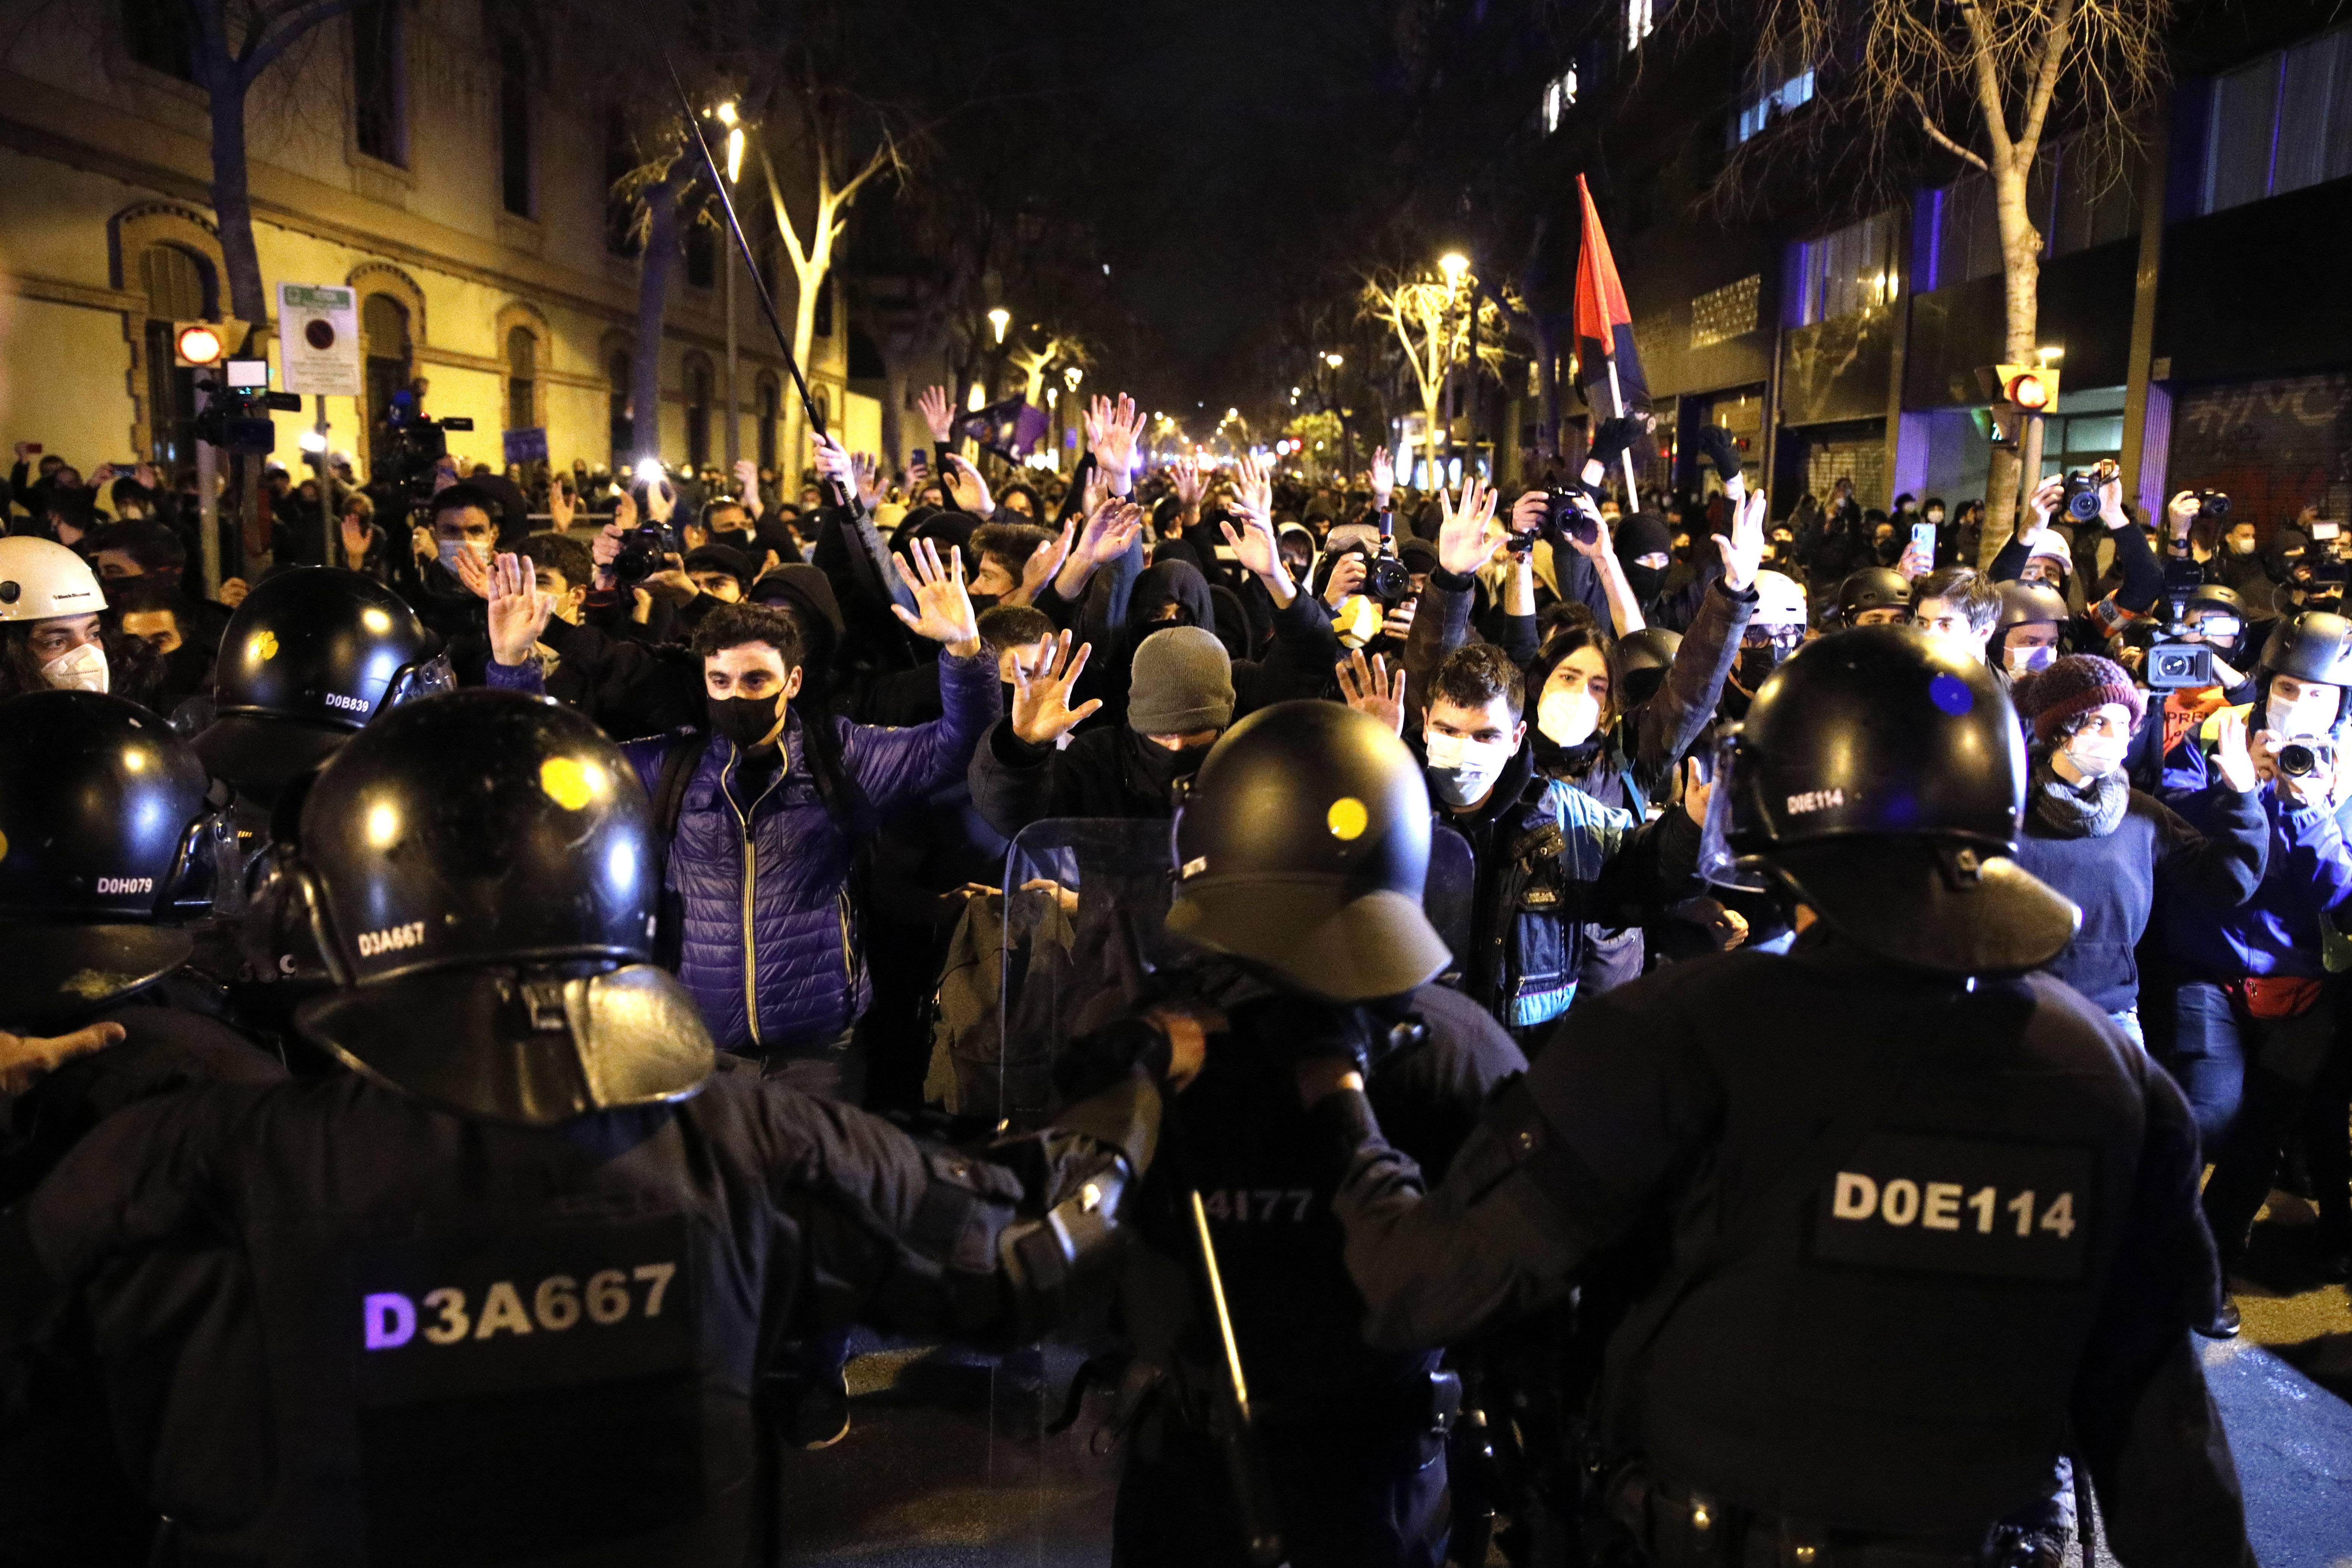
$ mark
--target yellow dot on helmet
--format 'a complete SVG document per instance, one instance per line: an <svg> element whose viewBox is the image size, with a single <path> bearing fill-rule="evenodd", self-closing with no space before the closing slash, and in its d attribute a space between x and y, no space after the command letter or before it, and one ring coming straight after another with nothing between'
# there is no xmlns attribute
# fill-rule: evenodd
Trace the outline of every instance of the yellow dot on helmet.
<svg viewBox="0 0 2352 1568"><path fill-rule="evenodd" d="M605 784L604 772L601 767L569 757L557 756L545 759L541 769L541 784L544 793L567 810L583 809Z"/></svg>
<svg viewBox="0 0 2352 1568"><path fill-rule="evenodd" d="M1344 841L1351 841L1361 836L1369 825L1369 814L1362 801L1353 796L1344 796L1333 801L1327 813L1327 826L1333 836Z"/></svg>
<svg viewBox="0 0 2352 1568"><path fill-rule="evenodd" d="M0 860L5 860L8 852L8 842L5 834L0 834Z"/></svg>
<svg viewBox="0 0 2352 1568"><path fill-rule="evenodd" d="M265 630L257 634L248 643L248 654L254 658L265 661L273 658L278 650L278 641L273 632Z"/></svg>

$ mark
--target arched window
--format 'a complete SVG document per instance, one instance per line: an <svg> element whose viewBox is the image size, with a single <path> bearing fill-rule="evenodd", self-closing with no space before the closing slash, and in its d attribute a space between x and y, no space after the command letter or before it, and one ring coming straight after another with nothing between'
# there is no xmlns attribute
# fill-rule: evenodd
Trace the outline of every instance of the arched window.
<svg viewBox="0 0 2352 1568"><path fill-rule="evenodd" d="M608 383L608 405L611 447L610 467L616 475L623 469L634 450L634 425L630 406L633 363L631 354L624 348L609 352L606 365Z"/></svg>
<svg viewBox="0 0 2352 1568"><path fill-rule="evenodd" d="M394 394L409 385L414 376L412 331L409 310L400 300L384 293L369 294L362 302L361 319L367 406L373 418L373 437L380 447L386 426L384 421Z"/></svg>
<svg viewBox="0 0 2352 1568"><path fill-rule="evenodd" d="M144 333L149 416L149 459L172 468L194 459L194 420L196 410L195 373L174 364L174 322L212 318L217 314L214 272L207 260L179 246L155 243L140 253L139 278L148 305Z"/></svg>
<svg viewBox="0 0 2352 1568"><path fill-rule="evenodd" d="M685 395L688 454L689 466L698 469L709 461L710 416L712 401L713 372L708 358L696 354L688 358L685 366Z"/></svg>
<svg viewBox="0 0 2352 1568"><path fill-rule="evenodd" d="M776 467L780 395L780 384L772 373L763 373L756 382L755 396L757 426L757 461L761 469L772 470Z"/></svg>
<svg viewBox="0 0 2352 1568"><path fill-rule="evenodd" d="M536 398L538 343L535 336L529 328L515 324L507 332L506 353L508 374L507 427L512 430L537 427L538 424Z"/></svg>

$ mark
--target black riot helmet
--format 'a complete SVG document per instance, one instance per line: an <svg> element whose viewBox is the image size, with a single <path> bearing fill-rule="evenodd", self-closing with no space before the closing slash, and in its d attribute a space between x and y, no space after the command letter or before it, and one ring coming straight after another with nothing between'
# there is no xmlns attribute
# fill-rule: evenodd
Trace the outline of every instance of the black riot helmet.
<svg viewBox="0 0 2352 1568"><path fill-rule="evenodd" d="M1613 704L1620 713L1639 706L1656 694L1683 642L1680 634L1663 627L1644 627L1619 639L1616 645L1616 671L1620 686Z"/></svg>
<svg viewBox="0 0 2352 1568"><path fill-rule="evenodd" d="M1178 886L1166 929L1198 946L1230 955L1292 989L1336 1002L1354 1003L1411 992L1444 968L1450 952L1424 913L1422 901L1430 853L1431 807L1421 767L1392 731L1370 717L1333 702L1298 700L1264 708L1226 731L1204 759L1180 805L1173 835Z"/></svg>
<svg viewBox="0 0 2352 1568"><path fill-rule="evenodd" d="M1874 566L1857 570L1843 580L1838 592L1838 609L1843 625L1852 627L1857 624L1856 617L1865 611L1888 608L1903 610L1907 617L1910 602L1910 584L1900 574L1889 568Z"/></svg>
<svg viewBox="0 0 2352 1568"><path fill-rule="evenodd" d="M551 701L494 690L475 689L403 708L352 739L307 786L294 838L275 850L268 902L290 901L304 914L338 990L299 1009L299 1027L361 1071L419 1099L484 1120L546 1127L596 1110L674 1100L694 1094L713 1069L713 1046L687 992L650 959L656 897L653 810L625 755L585 716Z"/></svg>
<svg viewBox="0 0 2352 1568"><path fill-rule="evenodd" d="M156 715L122 698L76 690L34 691L0 704L0 1027L84 1011L137 991L187 960L194 939L176 923L205 912L226 828L206 799L208 776L194 752Z"/></svg>
<svg viewBox="0 0 2352 1568"><path fill-rule="evenodd" d="M2267 640L2260 662L2264 671L2339 687L2352 687L2352 620L2332 613L2311 611L2280 621Z"/></svg>
<svg viewBox="0 0 2352 1568"><path fill-rule="evenodd" d="M216 663L215 719L196 736L197 750L213 772L247 793L268 796L323 762L371 720L404 702L456 687L436 639L403 599L362 572L305 566L278 574L257 585L236 609L223 634Z"/></svg>
<svg viewBox="0 0 2352 1568"><path fill-rule="evenodd" d="M2021 724L2005 691L1983 664L1950 653L1911 627L1868 626L1833 634L1793 654L1761 688L1718 763L1708 834L1777 876L1842 935L1876 956L1914 967L1965 975L2024 971L2049 961L2069 942L2081 918L2077 908L2012 861L2028 773Z"/></svg>

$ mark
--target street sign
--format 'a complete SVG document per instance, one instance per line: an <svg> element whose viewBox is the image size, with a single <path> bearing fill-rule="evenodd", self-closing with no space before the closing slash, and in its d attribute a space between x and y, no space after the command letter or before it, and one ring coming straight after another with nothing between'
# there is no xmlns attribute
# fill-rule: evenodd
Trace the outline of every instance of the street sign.
<svg viewBox="0 0 2352 1568"><path fill-rule="evenodd" d="M358 327L355 291L347 288L282 283L278 287L280 363L284 388L296 394L353 396L362 394L362 343Z"/></svg>
<svg viewBox="0 0 2352 1568"><path fill-rule="evenodd" d="M546 433L544 426L506 430L503 435L504 456L506 463L516 464L547 460L549 453Z"/></svg>

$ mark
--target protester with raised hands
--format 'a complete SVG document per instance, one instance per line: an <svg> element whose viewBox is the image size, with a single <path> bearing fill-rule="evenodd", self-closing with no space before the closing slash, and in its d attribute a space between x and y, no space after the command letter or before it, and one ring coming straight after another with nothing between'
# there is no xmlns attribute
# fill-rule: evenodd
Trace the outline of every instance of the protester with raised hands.
<svg viewBox="0 0 2352 1568"><path fill-rule="evenodd" d="M2079 599L2074 593L2074 562L2089 554L2080 541L2071 548L2051 524L2063 500L2064 479L2052 475L2035 489L2025 510L2025 521L1995 557L1987 574L1995 582L2040 580L2073 603L2084 603L2073 647L2085 650L2096 647L2154 611L2164 590L2164 572L2140 527L2125 509L2120 468L2110 461L2101 463L2098 475L2099 521L2114 549L2110 574L2119 579L2116 587L2094 600L2087 584Z"/></svg>

